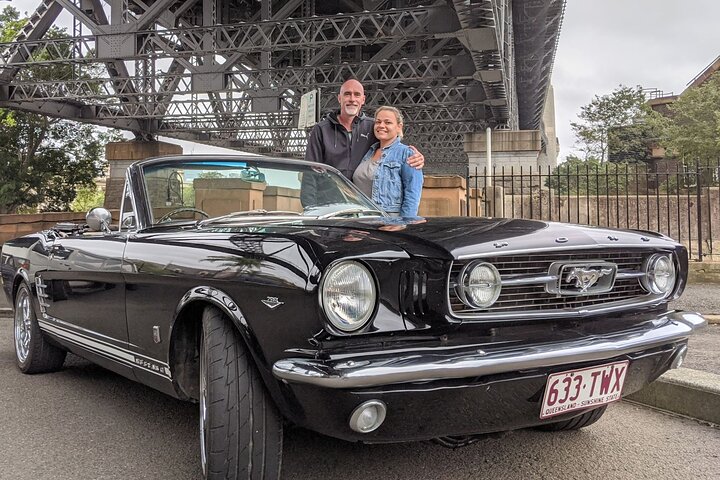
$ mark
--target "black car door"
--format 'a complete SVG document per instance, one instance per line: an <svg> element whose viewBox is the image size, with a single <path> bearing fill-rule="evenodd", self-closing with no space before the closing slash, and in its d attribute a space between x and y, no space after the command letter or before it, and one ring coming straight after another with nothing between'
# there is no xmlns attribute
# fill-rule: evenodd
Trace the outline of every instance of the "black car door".
<svg viewBox="0 0 720 480"><path fill-rule="evenodd" d="M122 272L122 260L126 239L125 232L97 233L57 238L50 248L49 269L36 275L36 285L41 306L41 327L70 347L82 349L82 356L92 356L91 360L127 375L134 360L128 350L127 324L125 314L125 284Z"/></svg>

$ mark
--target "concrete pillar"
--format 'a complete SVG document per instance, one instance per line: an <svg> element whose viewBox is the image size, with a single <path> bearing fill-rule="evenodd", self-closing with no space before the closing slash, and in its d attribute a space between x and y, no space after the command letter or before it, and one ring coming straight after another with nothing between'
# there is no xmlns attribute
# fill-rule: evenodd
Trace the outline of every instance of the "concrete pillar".
<svg viewBox="0 0 720 480"><path fill-rule="evenodd" d="M183 154L182 146L159 141L126 141L124 142L111 142L106 145L106 157L109 169L106 185L104 207L108 209L119 209L123 192L126 168L133 162L151 157Z"/></svg>
<svg viewBox="0 0 720 480"><path fill-rule="evenodd" d="M493 130L491 140L493 171L487 173L493 175L492 182L487 182L503 187L509 191L513 191L513 182L515 190L520 189L520 182L526 188L533 186L538 186L539 160L542 144L540 130L517 131L501 130ZM476 132L465 135L464 149L468 156L471 177L478 174L477 186L483 189L486 185L485 177L486 171L486 132ZM530 176L531 170L535 177ZM475 180L471 179L474 187Z"/></svg>
<svg viewBox="0 0 720 480"><path fill-rule="evenodd" d="M505 218L505 206L504 187L500 186L485 187L484 197L487 203L486 209L487 215L497 218Z"/></svg>
<svg viewBox="0 0 720 480"><path fill-rule="evenodd" d="M557 167L559 151L559 142L557 136L555 116L554 88L550 84L547 94L542 123L546 137L546 150L540 153L538 162L539 166L547 170L548 166L551 170Z"/></svg>
<svg viewBox="0 0 720 480"><path fill-rule="evenodd" d="M507 174L512 167L519 171L520 165L525 170L532 166L535 170L538 165L538 158L541 148L541 134L539 130L516 131L502 130L493 130L491 142L493 162L496 172L500 172L504 166ZM466 133L465 138L464 149L468 156L472 176L477 165L478 174L482 175L486 164L486 136L485 132Z"/></svg>
<svg viewBox="0 0 720 480"><path fill-rule="evenodd" d="M465 178L457 176L425 176L418 216L462 216L466 215L466 183Z"/></svg>

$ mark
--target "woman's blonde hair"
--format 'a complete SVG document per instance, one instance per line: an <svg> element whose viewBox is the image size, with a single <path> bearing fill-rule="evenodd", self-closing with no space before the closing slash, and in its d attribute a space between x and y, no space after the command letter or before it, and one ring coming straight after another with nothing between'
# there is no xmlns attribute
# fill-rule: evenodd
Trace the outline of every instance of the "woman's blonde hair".
<svg viewBox="0 0 720 480"><path fill-rule="evenodd" d="M400 127L399 136L402 140L403 134L403 130L404 120L403 115L399 109L395 107L384 105L376 109L375 116L376 120L378 114L383 111L387 111L391 112L395 115L397 123Z"/></svg>

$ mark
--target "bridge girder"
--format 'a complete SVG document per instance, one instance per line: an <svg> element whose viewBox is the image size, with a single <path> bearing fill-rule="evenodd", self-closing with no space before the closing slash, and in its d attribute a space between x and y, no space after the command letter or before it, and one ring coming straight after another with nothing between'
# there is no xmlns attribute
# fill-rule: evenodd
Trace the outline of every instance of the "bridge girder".
<svg viewBox="0 0 720 480"><path fill-rule="evenodd" d="M15 41L0 45L0 106L130 130L141 136L160 135L277 154L302 155L307 132L295 128L301 94L321 87L324 110L335 109L337 88L346 78L358 78L365 86L369 111L382 104L393 104L405 111L407 138L424 149L430 171L464 163L463 134L490 126L509 128L539 128L565 0L476 0L425 0L275 0L43 0ZM74 16L74 35L62 38L46 35L62 9ZM521 34L519 47L514 44L517 32Z"/></svg>

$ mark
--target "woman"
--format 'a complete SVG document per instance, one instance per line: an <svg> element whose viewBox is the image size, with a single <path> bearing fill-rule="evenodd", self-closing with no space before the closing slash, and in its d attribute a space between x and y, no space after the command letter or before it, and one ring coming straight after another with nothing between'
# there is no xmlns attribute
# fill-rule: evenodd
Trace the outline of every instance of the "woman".
<svg viewBox="0 0 720 480"><path fill-rule="evenodd" d="M387 212L394 216L405 217L417 216L422 189L423 179L423 172L408 165L405 160L415 152L401 142L403 123L402 113L396 108L382 105L375 114L374 134L378 141L374 144L363 158L353 175L352 181L359 189Z"/></svg>

